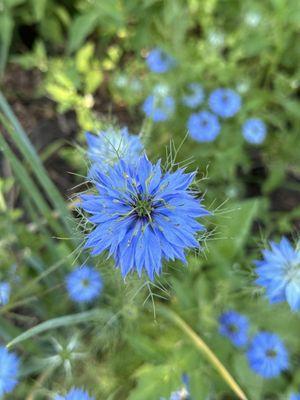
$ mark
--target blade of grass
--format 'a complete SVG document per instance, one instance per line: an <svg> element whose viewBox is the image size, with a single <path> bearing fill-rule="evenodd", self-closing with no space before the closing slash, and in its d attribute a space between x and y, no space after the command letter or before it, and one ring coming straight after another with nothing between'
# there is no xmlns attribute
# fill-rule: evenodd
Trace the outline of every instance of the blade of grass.
<svg viewBox="0 0 300 400"><path fill-rule="evenodd" d="M104 310L96 309L79 313L60 317L56 318L43 322L28 330L16 337L7 344L7 348L10 348L30 338L46 331L54 329L73 325L93 321L97 321L105 316Z"/></svg>
<svg viewBox="0 0 300 400"><path fill-rule="evenodd" d="M14 172L20 184L34 203L37 209L46 219L49 225L53 230L58 237L64 234L59 223L53 216L51 209L45 201L42 195L22 164L17 158L12 151L2 135L0 133L0 147L3 149L4 153L9 161Z"/></svg>
<svg viewBox="0 0 300 400"><path fill-rule="evenodd" d="M49 177L36 151L32 145L26 133L19 122L5 98L0 90L0 108L5 116L11 122L12 127L9 127L9 125L1 115L1 120L13 140L26 161L28 162L32 171L35 175L41 186L44 190L52 205L55 208L63 222L69 234L72 235L74 230L73 229L72 218L71 214L66 205L65 201L52 181Z"/></svg>
<svg viewBox="0 0 300 400"><path fill-rule="evenodd" d="M178 327L190 338L197 348L207 359L215 368L222 378L237 396L242 400L248 400L246 395L232 376L214 353L198 334L178 315L178 314L171 310L165 307L160 305L157 310L164 316L171 321Z"/></svg>

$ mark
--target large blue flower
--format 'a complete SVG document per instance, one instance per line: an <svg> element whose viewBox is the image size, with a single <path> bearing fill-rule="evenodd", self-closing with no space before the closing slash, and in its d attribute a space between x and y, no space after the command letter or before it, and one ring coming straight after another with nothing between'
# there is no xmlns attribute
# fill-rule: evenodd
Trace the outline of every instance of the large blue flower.
<svg viewBox="0 0 300 400"><path fill-rule="evenodd" d="M300 393L291 393L289 399L290 400L300 400Z"/></svg>
<svg viewBox="0 0 300 400"><path fill-rule="evenodd" d="M88 392L78 388L72 388L65 396L57 395L54 400L93 400L96 398L89 396Z"/></svg>
<svg viewBox="0 0 300 400"><path fill-rule="evenodd" d="M98 192L96 195L83 195L82 209L94 215L88 219L96 225L89 235L85 247L93 249L92 254L97 255L108 249L109 255L113 256L117 267L121 268L121 272L124 277L131 271L136 270L140 276L144 269L152 280L155 274L160 274L163 260L178 259L185 261L185 249L200 247L195 237L197 232L205 229L196 219L205 215L209 214L195 197L189 187L194 179L195 173L186 174L182 169L162 174L160 162L153 166L144 154L137 164L133 165L122 161L108 170L107 174L100 170L96 171L94 183Z"/></svg>
<svg viewBox="0 0 300 400"><path fill-rule="evenodd" d="M0 398L2 398L5 394L13 391L18 382L19 365L20 363L19 359L15 353L11 353L4 347L0 345Z"/></svg>
<svg viewBox="0 0 300 400"><path fill-rule="evenodd" d="M169 95L164 95L156 93L148 96L144 102L142 108L147 117L151 118L155 122L160 122L168 120L174 113L175 105L174 98Z"/></svg>
<svg viewBox="0 0 300 400"><path fill-rule="evenodd" d="M252 370L259 375L266 379L273 378L277 376L283 371L287 369L289 364L289 360L288 353L283 343L279 337L275 334L268 332L258 332L253 339L247 352L247 356L249 364Z"/></svg>
<svg viewBox="0 0 300 400"><path fill-rule="evenodd" d="M121 158L133 161L139 157L143 150L143 144L138 136L129 134L127 127L119 130L117 129L110 129L106 131L101 131L97 136L88 132L86 134L86 138L88 146L88 155L93 163L101 164L101 168L107 168L107 166L112 165L119 161Z"/></svg>
<svg viewBox="0 0 300 400"><path fill-rule="evenodd" d="M7 282L0 282L0 306L6 305L9 301L11 289L10 284Z"/></svg>
<svg viewBox="0 0 300 400"><path fill-rule="evenodd" d="M79 266L66 277L66 285L70 298L74 301L80 303L89 302L93 300L99 296L102 290L103 285L100 273L94 268L90 266L85 265L83 266Z"/></svg>
<svg viewBox="0 0 300 400"><path fill-rule="evenodd" d="M189 83L187 87L187 93L183 96L182 100L183 104L190 108L195 108L199 106L204 100L204 91L201 85L197 83Z"/></svg>
<svg viewBox="0 0 300 400"><path fill-rule="evenodd" d="M209 105L212 111L223 118L228 118L233 116L240 110L241 104L241 99L238 93L231 89L222 88L218 88L212 92L209 98Z"/></svg>
<svg viewBox="0 0 300 400"><path fill-rule="evenodd" d="M248 330L249 326L248 319L244 316L232 310L230 310L225 312L220 316L219 321L219 330L220 334L228 338L234 345L238 347L242 347L246 345L248 340Z"/></svg>
<svg viewBox="0 0 300 400"><path fill-rule="evenodd" d="M217 116L216 116L208 111L200 111L202 112L192 114L188 120L187 126L189 134L194 140L201 142L210 142L214 140L219 134L221 128Z"/></svg>
<svg viewBox="0 0 300 400"><path fill-rule="evenodd" d="M293 311L300 311L300 251L294 249L288 239L283 237L278 245L272 241L270 244L271 250L267 249L262 252L264 259L261 261L256 261L256 272L258 276L256 283L266 288L266 294L272 304L284 301L287 301Z"/></svg>
<svg viewBox="0 0 300 400"><path fill-rule="evenodd" d="M167 72L170 69L175 65L175 61L173 57L172 57L162 50L158 48L153 48L149 53L146 60L148 66L151 71L159 74Z"/></svg>
<svg viewBox="0 0 300 400"><path fill-rule="evenodd" d="M265 123L261 120L256 118L253 118L246 120L242 128L243 135L247 142L251 143L252 144L260 144L264 142L266 135L267 131Z"/></svg>

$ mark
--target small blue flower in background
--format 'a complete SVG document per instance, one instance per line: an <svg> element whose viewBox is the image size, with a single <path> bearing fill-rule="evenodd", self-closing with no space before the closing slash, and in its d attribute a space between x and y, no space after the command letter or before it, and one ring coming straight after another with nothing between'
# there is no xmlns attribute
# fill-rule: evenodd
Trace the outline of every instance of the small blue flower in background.
<svg viewBox="0 0 300 400"><path fill-rule="evenodd" d="M229 118L233 116L240 110L241 106L241 98L238 93L231 89L222 88L218 88L211 93L209 99L209 105L211 110L216 114L223 118Z"/></svg>
<svg viewBox="0 0 300 400"><path fill-rule="evenodd" d="M187 124L188 131L190 136L195 140L201 142L210 142L214 140L219 135L221 127L218 120L217 116L216 116L208 111L200 111L202 112L192 114L189 118Z"/></svg>
<svg viewBox="0 0 300 400"><path fill-rule="evenodd" d="M249 324L248 320L245 316L238 313L232 310L230 310L225 312L220 316L219 321L219 330L220 334L228 338L234 345L238 347L242 347L246 345L248 340L248 332Z"/></svg>
<svg viewBox="0 0 300 400"><path fill-rule="evenodd" d="M129 134L128 130L126 127L119 130L115 129L111 129L106 131L101 131L97 136L88 132L86 134L86 139L88 146L88 156L93 163L101 164L102 167L107 168L107 166L115 164L121 157L133 161L139 157L143 150L143 145L139 137L136 135Z"/></svg>
<svg viewBox="0 0 300 400"><path fill-rule="evenodd" d="M175 103L173 97L166 95L166 96L159 94L152 94L147 97L143 104L142 109L148 118L151 118L155 122L160 122L168 120L172 116L174 112L175 107Z"/></svg>
<svg viewBox="0 0 300 400"><path fill-rule="evenodd" d="M189 393L186 388L183 388L175 392L172 392L170 397L169 400L187 400L191 397L189 397Z"/></svg>
<svg viewBox="0 0 300 400"><path fill-rule="evenodd" d="M168 71L175 65L175 61L173 57L172 57L162 50L158 48L153 48L149 53L146 60L148 66L151 71L159 74L164 73Z"/></svg>
<svg viewBox="0 0 300 400"><path fill-rule="evenodd" d="M290 395L289 400L300 400L300 393L293 393L291 394Z"/></svg>
<svg viewBox="0 0 300 400"><path fill-rule="evenodd" d="M190 108L195 108L199 106L204 100L204 91L201 85L197 83L191 83L187 85L188 93L183 96L182 100L183 104Z"/></svg>
<svg viewBox="0 0 300 400"><path fill-rule="evenodd" d="M6 282L0 282L0 307L7 304L9 301L11 290L10 284Z"/></svg>
<svg viewBox="0 0 300 400"><path fill-rule="evenodd" d="M255 335L251 343L247 352L247 356L249 364L252 370L259 375L266 379L277 377L280 373L288 368L289 362L289 358L288 353L283 343L279 337L275 334L268 332L261 332Z"/></svg>
<svg viewBox="0 0 300 400"><path fill-rule="evenodd" d="M93 231L89 233L85 248L93 248L92 255L97 255L106 250L113 256L117 267L121 269L123 278L131 271L136 270L140 277L144 269L152 281L155 274L161 274L162 260L179 259L186 263L185 249L198 248L199 244L195 237L198 231L205 229L196 219L209 214L201 204L200 200L196 199L189 188L195 177L194 173L184 173L183 169L163 174L159 162L153 165L144 154L137 164L132 165L122 160L109 170L106 175L100 168L96 171L94 183L98 191L97 195L83 195L82 209L94 215L88 219L95 224Z"/></svg>
<svg viewBox="0 0 300 400"><path fill-rule="evenodd" d="M266 288L266 295L271 303L275 303L287 301L293 311L300 311L300 250L294 249L289 240L283 237L279 244L270 241L271 250L267 249L262 251L264 259L260 261L256 261L256 272L258 276L256 283Z"/></svg>
<svg viewBox="0 0 300 400"><path fill-rule="evenodd" d="M91 301L98 297L101 293L103 285L100 273L94 268L90 266L84 265L85 266L80 266L66 276L66 285L68 292L70 298L74 301L80 303L90 302Z"/></svg>
<svg viewBox="0 0 300 400"><path fill-rule="evenodd" d="M0 399L6 394L12 392L18 382L18 378L19 368L20 362L18 356L14 353L9 352L4 346L0 346Z"/></svg>
<svg viewBox="0 0 300 400"><path fill-rule="evenodd" d="M261 120L256 118L253 118L246 120L242 128L243 135L247 142L251 143L252 144L260 144L264 142L267 132L266 126L264 122Z"/></svg>
<svg viewBox="0 0 300 400"><path fill-rule="evenodd" d="M171 393L169 400L191 400L190 393L190 388L189 390L190 385L189 382L189 378L187 374L183 374L182 377L182 381L184 386L180 389ZM165 400L165 398L160 398L160 400Z"/></svg>
<svg viewBox="0 0 300 400"><path fill-rule="evenodd" d="M90 396L89 396L88 392L78 388L73 388L64 396L58 395L53 399L56 400L95 400L95 398Z"/></svg>

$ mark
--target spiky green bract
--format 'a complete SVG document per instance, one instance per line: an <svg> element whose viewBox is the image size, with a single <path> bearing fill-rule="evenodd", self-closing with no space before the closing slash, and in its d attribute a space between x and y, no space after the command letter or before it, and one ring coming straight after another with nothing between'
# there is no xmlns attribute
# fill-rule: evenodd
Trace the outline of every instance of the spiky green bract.
<svg viewBox="0 0 300 400"><path fill-rule="evenodd" d="M137 271L140 277L144 270L152 281L156 275L161 273L163 260L171 260L178 259L186 263L185 250L200 247L196 237L197 232L204 230L203 224L198 223L197 218L210 214L201 204L189 187L194 179L196 173L185 173L183 169L171 172L162 173L160 161L153 165L144 154L137 163L133 165L123 160L109 169L106 173L98 169L95 173L93 182L98 192L96 195L82 195L82 208L93 215L88 219L95 224L94 229L89 233L85 247L92 248L92 255L98 255L107 250L109 255L114 258L116 266L121 269L123 278L131 271Z"/></svg>

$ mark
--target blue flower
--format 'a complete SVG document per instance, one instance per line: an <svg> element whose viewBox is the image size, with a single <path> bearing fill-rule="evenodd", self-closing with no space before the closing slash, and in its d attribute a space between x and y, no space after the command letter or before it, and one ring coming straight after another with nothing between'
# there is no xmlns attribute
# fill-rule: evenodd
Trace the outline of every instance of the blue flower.
<svg viewBox="0 0 300 400"><path fill-rule="evenodd" d="M17 385L18 381L17 377L19 372L19 367L20 361L16 354L10 352L4 347L0 345L0 399L7 393L12 392L16 385Z"/></svg>
<svg viewBox="0 0 300 400"><path fill-rule="evenodd" d="M173 97L166 95L166 96L158 94L152 94L147 97L143 104L142 109L147 117L151 118L155 122L160 122L168 120L174 112L175 107L175 103Z"/></svg>
<svg viewBox="0 0 300 400"><path fill-rule="evenodd" d="M256 118L252 118L245 121L242 128L244 139L245 137L246 141L252 144L260 144L264 142L266 135L267 132L265 123L261 120Z"/></svg>
<svg viewBox="0 0 300 400"><path fill-rule="evenodd" d="M99 296L102 290L103 285L100 273L94 268L90 266L85 265L83 266L79 266L66 277L66 285L70 298L74 301L80 303L89 302L93 300Z"/></svg>
<svg viewBox="0 0 300 400"><path fill-rule="evenodd" d="M204 100L204 91L201 85L197 83L190 83L187 88L188 88L188 93L183 96L182 100L183 104L190 108L195 108L199 106Z"/></svg>
<svg viewBox="0 0 300 400"><path fill-rule="evenodd" d="M270 244L271 250L267 249L262 252L264 259L260 261L256 261L256 272L258 276L256 283L266 288L266 295L271 303L275 303L287 301L293 311L300 311L300 251L294 249L288 239L283 237L278 245L272 241Z"/></svg>
<svg viewBox="0 0 300 400"><path fill-rule="evenodd" d="M218 88L212 92L209 98L209 105L212 111L218 115L223 118L228 118L233 116L240 110L241 104L241 99L238 93L231 89L222 88Z"/></svg>
<svg viewBox="0 0 300 400"><path fill-rule="evenodd" d="M203 225L196 221L197 218L209 214L195 197L189 187L195 177L194 173L185 173L182 169L162 174L160 162L153 166L144 154L136 165L132 165L122 160L109 170L106 174L98 168L94 181L98 193L94 195L83 195L82 209L94 215L88 219L96 226L89 235L85 247L93 248L92 255L97 255L106 250L114 257L116 266L120 268L124 277L131 271L136 270L140 277L144 269L152 280L155 274L161 274L162 260L179 259L185 262L185 249L198 248L199 244L195 237L197 232L204 229Z"/></svg>
<svg viewBox="0 0 300 400"><path fill-rule="evenodd" d="M217 137L220 132L221 128L217 117L213 114L208 111L200 111L202 112L192 114L189 118L187 124L188 131L190 136L195 140L201 142L211 142Z"/></svg>
<svg viewBox="0 0 300 400"><path fill-rule="evenodd" d="M219 330L220 334L228 338L234 345L238 347L242 347L246 345L248 340L248 330L249 326L248 319L244 316L232 310L230 310L225 312L220 316L219 321L220 327L219 325Z"/></svg>
<svg viewBox="0 0 300 400"><path fill-rule="evenodd" d="M149 53L146 60L148 66L151 71L159 74L164 73L171 69L175 64L175 60L172 57L162 50L158 48L153 48Z"/></svg>
<svg viewBox="0 0 300 400"><path fill-rule="evenodd" d="M190 399L189 394L189 393L186 388L183 388L175 392L172 392L170 396L169 400L186 400Z"/></svg>
<svg viewBox="0 0 300 400"><path fill-rule="evenodd" d="M289 399L290 400L300 400L300 393L291 393Z"/></svg>
<svg viewBox="0 0 300 400"><path fill-rule="evenodd" d="M273 378L279 375L280 373L288 368L289 360L288 353L283 343L279 337L275 334L267 332L260 332L254 336L254 337L247 352L247 356L249 364L252 370L259 375L266 379Z"/></svg>
<svg viewBox="0 0 300 400"><path fill-rule="evenodd" d="M124 158L133 161L139 157L143 150L143 144L138 136L129 134L127 127L120 130L111 129L106 131L101 131L97 136L88 132L86 134L86 138L88 146L88 155L93 163L101 164L101 168L107 168L107 166L115 164L120 158Z"/></svg>
<svg viewBox="0 0 300 400"><path fill-rule="evenodd" d="M67 396L63 396L57 395L54 400L93 400L96 398L89 396L88 392L78 388L73 388L65 395Z"/></svg>
<svg viewBox="0 0 300 400"><path fill-rule="evenodd" d="M6 282L0 282L0 306L6 305L9 301L11 289L10 284Z"/></svg>

